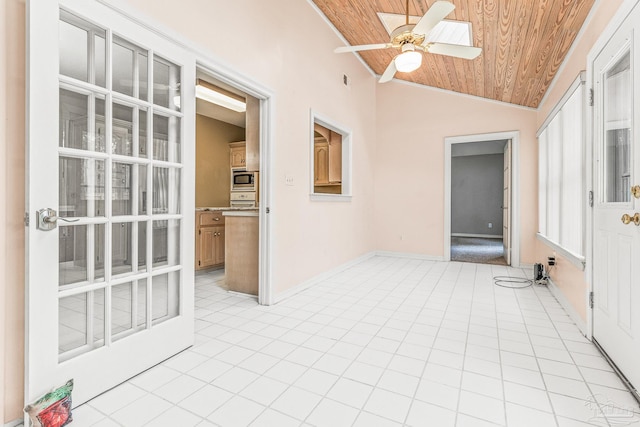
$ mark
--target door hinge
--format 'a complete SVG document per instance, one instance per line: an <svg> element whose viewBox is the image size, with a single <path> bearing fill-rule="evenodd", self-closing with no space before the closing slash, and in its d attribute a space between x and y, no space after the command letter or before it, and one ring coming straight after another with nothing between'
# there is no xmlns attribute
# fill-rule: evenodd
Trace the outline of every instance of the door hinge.
<svg viewBox="0 0 640 427"><path fill-rule="evenodd" d="M594 195L593 191L589 191L589 206L592 207L594 206Z"/></svg>
<svg viewBox="0 0 640 427"><path fill-rule="evenodd" d="M201 235L201 229L197 230L200 232L197 234Z"/></svg>
<svg viewBox="0 0 640 427"><path fill-rule="evenodd" d="M594 92L593 88L590 88L589 91L589 106L593 106L594 104Z"/></svg>
<svg viewBox="0 0 640 427"><path fill-rule="evenodd" d="M268 207L267 206L265 211L268 215L270 212L270 208Z"/></svg>
<svg viewBox="0 0 640 427"><path fill-rule="evenodd" d="M25 226L27 226L28 227L30 223L30 216L28 212L25 212L24 216L24 220Z"/></svg>
<svg viewBox="0 0 640 427"><path fill-rule="evenodd" d="M201 265L201 261L199 259L198 264L199 267Z"/></svg>
<svg viewBox="0 0 640 427"><path fill-rule="evenodd" d="M589 305L592 310L594 306L594 293L592 290L589 295Z"/></svg>

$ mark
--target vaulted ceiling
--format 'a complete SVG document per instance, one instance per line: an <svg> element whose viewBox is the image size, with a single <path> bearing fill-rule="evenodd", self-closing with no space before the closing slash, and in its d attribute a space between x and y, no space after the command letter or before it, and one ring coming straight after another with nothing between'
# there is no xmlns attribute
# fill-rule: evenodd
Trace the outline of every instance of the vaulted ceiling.
<svg viewBox="0 0 640 427"><path fill-rule="evenodd" d="M585 20L595 0L450 0L457 8L445 19L471 22L473 45L482 48L482 54L473 61L426 53L422 65L418 70L408 73L397 73L395 78L420 84L534 108L538 106ZM389 41L389 36L377 13L405 14L406 0L312 0L351 45L385 43ZM398 52L394 49L361 51L359 54L374 72L381 75ZM422 16L436 0L409 0L409 15Z"/></svg>

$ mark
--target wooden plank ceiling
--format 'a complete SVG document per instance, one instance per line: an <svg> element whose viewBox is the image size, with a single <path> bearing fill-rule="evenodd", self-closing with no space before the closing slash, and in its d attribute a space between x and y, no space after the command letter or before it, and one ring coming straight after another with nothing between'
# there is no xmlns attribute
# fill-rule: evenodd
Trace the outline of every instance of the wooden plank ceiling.
<svg viewBox="0 0 640 427"><path fill-rule="evenodd" d="M445 19L471 22L474 45L482 48L482 54L473 61L432 54L425 54L421 68L411 73L397 73L396 78L430 86L534 108L538 106L593 5L595 0L450 0L457 8ZM389 42L389 36L377 15L377 12L405 14L406 0L312 0L321 10L351 45ZM359 52L365 62L378 74L382 74L398 51L394 49ZM409 15L422 16L436 0L409 0Z"/></svg>

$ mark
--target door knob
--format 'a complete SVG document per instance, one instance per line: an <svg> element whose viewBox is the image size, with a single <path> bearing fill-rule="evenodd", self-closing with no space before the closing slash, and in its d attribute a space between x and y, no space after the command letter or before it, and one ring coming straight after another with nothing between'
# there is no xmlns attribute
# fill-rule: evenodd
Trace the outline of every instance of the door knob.
<svg viewBox="0 0 640 427"><path fill-rule="evenodd" d="M46 209L41 209L36 212L37 220L36 228L39 230L48 231L55 229L57 225L57 221L60 220L67 222L76 222L80 219L68 220L70 219L61 218L57 216L57 212L53 209L49 208L44 208Z"/></svg>
<svg viewBox="0 0 640 427"><path fill-rule="evenodd" d="M631 193L636 199L640 199L640 185L636 185L631 188Z"/></svg>
<svg viewBox="0 0 640 427"><path fill-rule="evenodd" d="M640 213L636 213L632 216L628 215L630 214L625 214L621 217L621 221L626 225L630 224L632 221L636 226L640 226Z"/></svg>

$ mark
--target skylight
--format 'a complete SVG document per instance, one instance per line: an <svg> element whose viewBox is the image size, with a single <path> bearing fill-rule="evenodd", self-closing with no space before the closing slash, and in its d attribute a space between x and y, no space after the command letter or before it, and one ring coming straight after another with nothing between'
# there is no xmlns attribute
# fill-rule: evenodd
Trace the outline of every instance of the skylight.
<svg viewBox="0 0 640 427"><path fill-rule="evenodd" d="M473 46L471 35L471 23L459 21L443 20L427 35L425 41L430 42L436 42L453 44L469 46ZM398 27L406 24L406 16L401 14L378 13L379 18L383 24L387 32L390 34ZM409 16L409 24L415 24L422 18L419 16Z"/></svg>

